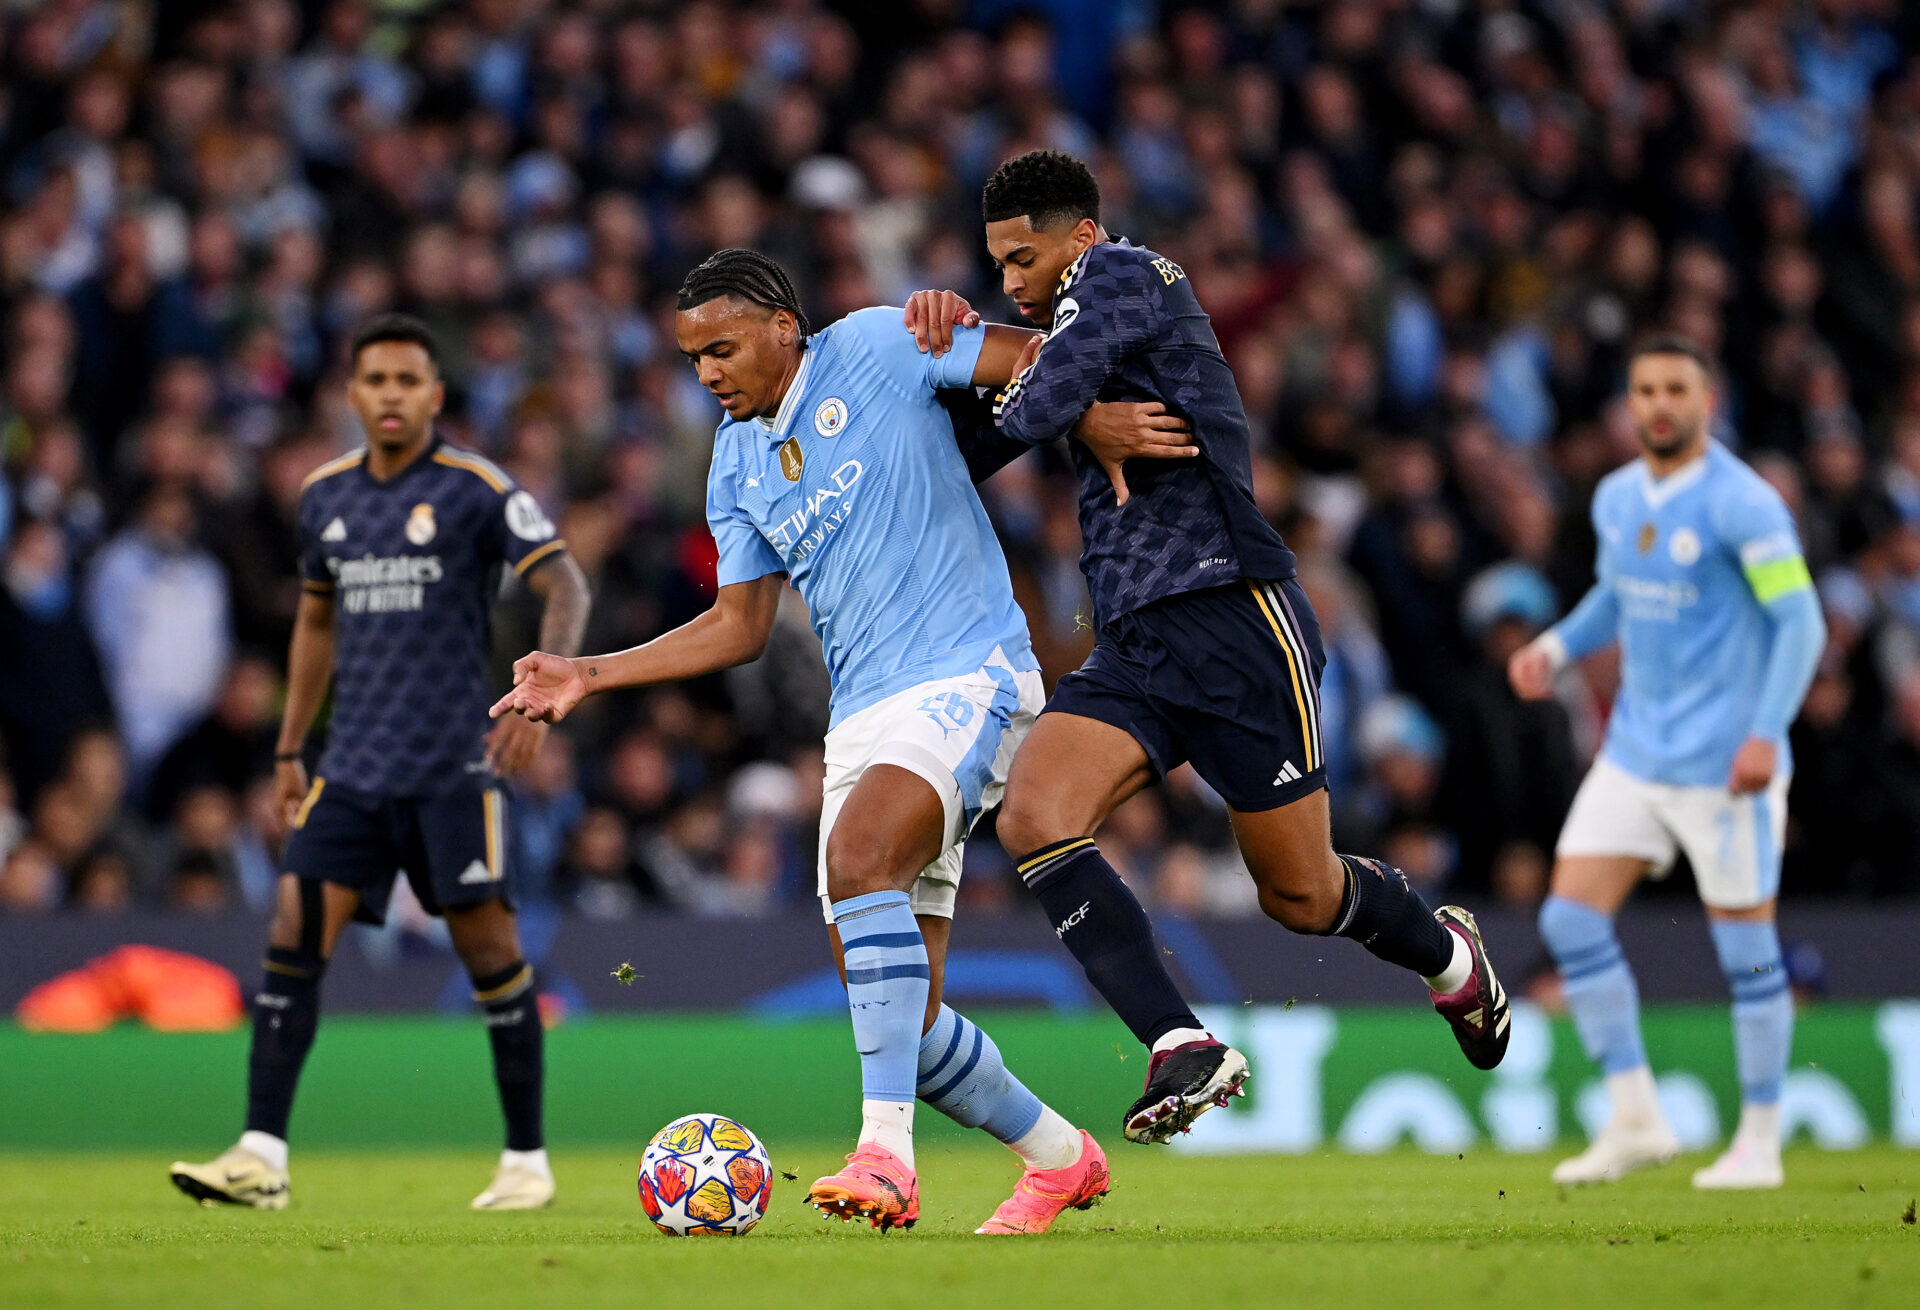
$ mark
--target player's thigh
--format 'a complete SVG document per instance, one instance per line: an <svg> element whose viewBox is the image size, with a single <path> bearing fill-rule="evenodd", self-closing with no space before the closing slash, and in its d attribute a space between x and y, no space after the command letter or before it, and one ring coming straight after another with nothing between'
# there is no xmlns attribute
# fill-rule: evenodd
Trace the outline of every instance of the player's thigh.
<svg viewBox="0 0 1920 1310"><path fill-rule="evenodd" d="M1336 921L1345 889L1344 867L1332 849L1330 834L1330 798L1324 785L1277 808L1250 812L1229 809L1237 844L1256 887L1263 912L1283 925L1297 932L1325 932Z"/></svg>
<svg viewBox="0 0 1920 1310"><path fill-rule="evenodd" d="M1672 865L1678 850L1677 839L1663 811L1661 787L1630 775L1603 757L1597 759L1575 795L1557 844L1549 892L1608 914L1615 913L1636 885L1646 877L1659 876Z"/></svg>
<svg viewBox="0 0 1920 1310"><path fill-rule="evenodd" d="M866 767L841 804L825 842L825 892L833 901L884 890L906 891L946 847L947 806L939 791L923 776L899 765L882 763Z"/></svg>
<svg viewBox="0 0 1920 1310"><path fill-rule="evenodd" d="M1015 750L1044 701L1038 672L1015 670L998 650L975 672L923 683L849 716L827 735L820 892L831 901L859 889L910 888L915 913L950 916L960 876L962 842L983 810L999 800ZM933 831L928 830L927 792L938 806ZM902 863L926 856L916 868Z"/></svg>
<svg viewBox="0 0 1920 1310"><path fill-rule="evenodd" d="M340 935L352 918L361 901L358 893L347 887L283 872L277 879L274 915L269 930L269 944L277 948L291 950L303 949L329 959Z"/></svg>
<svg viewBox="0 0 1920 1310"><path fill-rule="evenodd" d="M1689 857L1701 899L1710 910L1732 915L1768 908L1778 894L1788 781L1783 774L1760 792L1736 794L1719 787L1670 788L1664 812Z"/></svg>
<svg viewBox="0 0 1920 1310"><path fill-rule="evenodd" d="M478 977L496 973L522 961L523 953L517 930L517 916L505 902L497 899L446 908L445 918L454 950L471 976Z"/></svg>
<svg viewBox="0 0 1920 1310"><path fill-rule="evenodd" d="M1159 773L1135 733L1108 721L1057 708L1050 702L1012 760L996 830L1003 845L1015 857L1062 840L1092 835L1120 804L1157 779Z"/></svg>
<svg viewBox="0 0 1920 1310"><path fill-rule="evenodd" d="M320 778L297 814L282 857L283 874L276 892L276 912L269 940L277 947L315 951L328 957L344 925L355 918L378 918L368 907L384 905L401 860L378 798L330 785Z"/></svg>
<svg viewBox="0 0 1920 1310"><path fill-rule="evenodd" d="M1551 895L1574 901L1610 916L1614 915L1652 867L1648 861L1634 856L1604 855L1562 855L1557 858L1552 870L1549 889Z"/></svg>

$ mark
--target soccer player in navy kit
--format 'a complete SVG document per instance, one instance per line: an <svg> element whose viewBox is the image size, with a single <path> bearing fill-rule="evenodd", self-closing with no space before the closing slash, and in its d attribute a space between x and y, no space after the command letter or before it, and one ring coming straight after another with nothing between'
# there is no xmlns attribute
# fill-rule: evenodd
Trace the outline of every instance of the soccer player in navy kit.
<svg viewBox="0 0 1920 1310"><path fill-rule="evenodd" d="M1029 342L999 408L1002 434L1035 446L1059 439L1094 401L1157 401L1190 424L1198 457L1136 466L1130 488L1075 446L1086 573L1099 637L1085 665L1063 679L1013 762L997 831L1019 870L1097 989L1152 1053L1146 1090L1124 1120L1130 1141L1164 1141L1241 1088L1247 1061L1203 1029L1167 974L1144 911L1100 853L1093 834L1120 803L1186 760L1224 799L1264 912L1295 933L1351 936L1376 955L1420 975L1472 1064L1490 1069L1505 1055L1510 1010L1470 914L1452 905L1431 910L1401 872L1378 860L1333 852L1316 691L1324 660L1317 624L1287 548L1253 501L1249 431L1233 377L1184 272L1169 259L1109 237L1099 223L1099 188L1084 163L1045 149L1010 159L985 184L986 239L1008 295L1047 335ZM947 293L919 292L906 317L924 349L943 351L952 321L978 322Z"/></svg>
<svg viewBox="0 0 1920 1310"><path fill-rule="evenodd" d="M539 751L547 726L515 716L489 728L490 617L504 569L512 569L545 604L540 640L545 649L577 650L590 606L586 581L536 501L485 459L446 445L433 430L444 396L433 338L418 320L392 314L366 325L353 342L348 397L369 438L365 447L317 469L303 489L299 513L303 594L290 649L288 690L275 777L292 824L254 1019L246 1129L237 1145L209 1163L172 1165L174 1184L194 1198L279 1210L288 1202L287 1125L297 1080L317 1028L319 984L340 932L351 919L382 922L397 871L403 869L424 908L443 916L485 1016L508 1133L494 1182L472 1202L475 1209L525 1209L547 1204L555 1190L542 1138L543 1037L532 968L523 960L511 903L505 804L498 782L524 769ZM309 784L301 748L331 685L334 697L328 745Z"/></svg>

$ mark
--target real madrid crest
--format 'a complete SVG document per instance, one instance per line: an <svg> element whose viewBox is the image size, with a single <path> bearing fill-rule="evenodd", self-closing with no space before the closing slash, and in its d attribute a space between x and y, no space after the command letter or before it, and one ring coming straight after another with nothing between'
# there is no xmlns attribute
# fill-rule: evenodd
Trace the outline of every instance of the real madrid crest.
<svg viewBox="0 0 1920 1310"><path fill-rule="evenodd" d="M433 540L437 532L437 526L432 505L422 502L413 508L405 526L404 534L410 543L418 547L424 547Z"/></svg>
<svg viewBox="0 0 1920 1310"><path fill-rule="evenodd" d="M791 482L799 482L804 464L804 458L797 436L789 439L779 449L779 457L781 469L787 480Z"/></svg>
<svg viewBox="0 0 1920 1310"><path fill-rule="evenodd" d="M1637 540L1637 548L1642 555L1650 551L1656 540L1656 530L1653 524L1649 522L1643 524L1639 530Z"/></svg>
<svg viewBox="0 0 1920 1310"><path fill-rule="evenodd" d="M848 411L844 401L838 397L830 397L822 402L816 409L814 417L814 426L819 435L829 438L837 436L846 426Z"/></svg>

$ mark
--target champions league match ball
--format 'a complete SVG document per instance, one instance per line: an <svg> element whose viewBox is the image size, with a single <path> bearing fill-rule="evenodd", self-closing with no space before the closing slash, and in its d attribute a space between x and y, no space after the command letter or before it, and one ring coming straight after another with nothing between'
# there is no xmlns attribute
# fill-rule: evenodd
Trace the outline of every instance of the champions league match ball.
<svg viewBox="0 0 1920 1310"><path fill-rule="evenodd" d="M654 1136L644 1154L638 1169L639 1202L660 1231L671 1236L708 1235L744 1235L765 1215L772 1183L771 1161L763 1145L746 1127L728 1118L712 1114L691 1114L672 1121Z"/></svg>

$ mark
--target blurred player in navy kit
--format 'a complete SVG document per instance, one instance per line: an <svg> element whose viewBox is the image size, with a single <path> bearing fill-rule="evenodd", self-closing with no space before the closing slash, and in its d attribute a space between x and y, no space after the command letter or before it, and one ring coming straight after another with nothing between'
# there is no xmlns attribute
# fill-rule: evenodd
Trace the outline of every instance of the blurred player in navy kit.
<svg viewBox="0 0 1920 1310"><path fill-rule="evenodd" d="M1008 296L1046 336L1030 340L998 409L1002 436L1036 446L1062 437L1094 401L1157 402L1190 425L1194 457L1136 465L1132 485L1074 446L1086 575L1099 636L1085 665L1063 678L1013 763L997 831L1023 876L1094 985L1152 1054L1146 1089L1123 1121L1130 1141L1162 1142L1241 1088L1247 1061L1203 1028L1168 976L1143 909L1100 854L1094 834L1121 802L1187 760L1224 800L1263 911L1293 932L1352 937L1380 958L1420 975L1471 1063L1483 1069L1499 1064L1508 1043L1509 1008L1470 914L1452 905L1431 910L1401 872L1378 860L1332 850L1317 689L1323 662L1317 620L1295 577L1295 559L1253 501L1249 431L1233 376L1183 269L1164 257L1111 236L1100 226L1098 185L1083 162L1056 151L1036 150L1005 162L982 192L987 243ZM925 350L947 350L951 324L979 320L949 294L917 292L905 319Z"/></svg>
<svg viewBox="0 0 1920 1310"><path fill-rule="evenodd" d="M434 340L420 321L392 314L364 326L353 342L348 395L368 445L316 470L303 489L299 513L303 594L290 649L288 694L277 753L276 783L292 824L255 1014L246 1130L236 1145L208 1164L173 1164L174 1184L194 1198L279 1210L289 1201L287 1125L297 1081L317 1028L319 983L340 933L352 918L380 924L401 869L426 910L443 916L486 1018L507 1133L494 1181L472 1202L475 1209L527 1209L547 1204L555 1190L542 1138L543 1034L532 968L523 960L511 898L505 800L499 785L535 759L548 728L516 715L489 726L491 611L508 568L545 602L539 642L547 651L577 652L589 608L587 583L537 502L490 462L445 444L433 428L445 397ZM331 685L334 697L327 747L309 783L301 749Z"/></svg>

